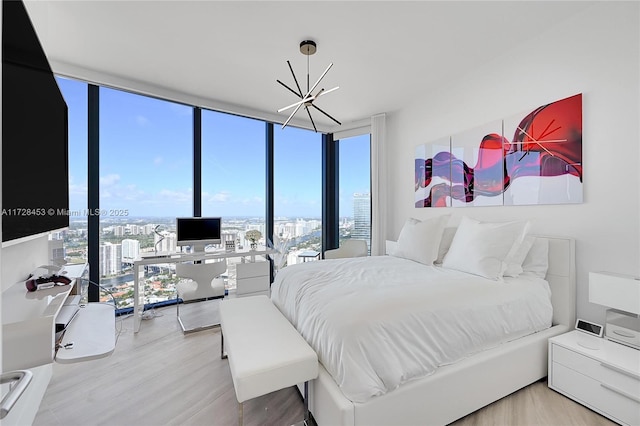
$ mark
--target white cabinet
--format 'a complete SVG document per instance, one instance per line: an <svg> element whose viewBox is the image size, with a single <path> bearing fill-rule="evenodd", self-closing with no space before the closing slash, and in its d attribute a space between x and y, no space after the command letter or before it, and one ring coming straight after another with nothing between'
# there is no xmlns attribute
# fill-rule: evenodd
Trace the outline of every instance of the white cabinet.
<svg viewBox="0 0 640 426"><path fill-rule="evenodd" d="M2 292L2 371L28 370L33 374L31 382L14 406L2 421L3 426L32 424L52 375L52 362L78 362L107 356L113 352L115 345L115 316L113 306L99 303L87 303L79 305L76 315L68 325L60 343L63 347L56 352L56 323L62 321L60 314L71 293L78 287L80 300L88 282L81 279L87 269L84 265L68 267L66 272L70 277L77 276L70 284L32 292L28 292L23 281L15 284Z"/></svg>
<svg viewBox="0 0 640 426"><path fill-rule="evenodd" d="M82 304L65 332L61 344L74 343L65 349L60 349L56 357L56 326L57 318L69 296L80 278L72 280L71 284L32 292L28 292L24 282L19 282L2 292L2 371L8 371L26 369L51 363L57 358L60 362L78 362L108 356L113 352L115 345L115 316L113 306L99 303Z"/></svg>
<svg viewBox="0 0 640 426"><path fill-rule="evenodd" d="M3 371L8 371L25 369L53 362L55 350L55 319L69 294L74 283L64 286L56 286L52 288L33 292L27 292L24 282L19 282L10 287L2 293L2 352Z"/></svg>
<svg viewBox="0 0 640 426"><path fill-rule="evenodd" d="M255 262L239 263L236 266L236 295L239 297L246 296L263 295L270 296L270 265L268 261L262 261L256 260Z"/></svg>
<svg viewBox="0 0 640 426"><path fill-rule="evenodd" d="M597 412L623 425L640 425L640 351L608 340L577 331L573 331L550 339L549 350L549 368L548 381L549 387L571 398Z"/></svg>

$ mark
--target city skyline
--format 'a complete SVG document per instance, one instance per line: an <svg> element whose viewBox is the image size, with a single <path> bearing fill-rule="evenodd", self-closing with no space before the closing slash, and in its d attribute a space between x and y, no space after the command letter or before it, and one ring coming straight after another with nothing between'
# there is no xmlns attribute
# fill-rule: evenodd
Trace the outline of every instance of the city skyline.
<svg viewBox="0 0 640 426"><path fill-rule="evenodd" d="M192 216L193 193L192 144L192 107L108 88L100 88L100 209L108 211L127 211L130 216ZM265 207L264 144L264 122L257 120L206 110L202 112L202 177L202 215L215 216L264 216ZM275 213L280 216L301 217L319 217L321 213L321 134L306 130L274 126L275 144ZM62 78L57 78L69 109L70 210L86 210L87 198L87 104L86 83ZM352 204L350 198L353 193L369 192L370 181L368 144L369 134L340 143L340 158L348 167L340 167L340 216L351 216ZM360 137L365 142L355 143Z"/></svg>

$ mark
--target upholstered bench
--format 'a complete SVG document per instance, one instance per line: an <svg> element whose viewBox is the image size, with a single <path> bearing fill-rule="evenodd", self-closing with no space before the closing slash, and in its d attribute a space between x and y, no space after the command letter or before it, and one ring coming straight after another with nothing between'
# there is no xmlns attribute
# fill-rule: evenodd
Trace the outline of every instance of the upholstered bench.
<svg viewBox="0 0 640 426"><path fill-rule="evenodd" d="M221 358L228 357L236 395L239 405L239 424L243 423L243 402L265 394L304 382L305 421L308 425L308 381L318 377L318 364L317 355L297 331L265 295L239 298L222 300L220 304L221 339Z"/></svg>

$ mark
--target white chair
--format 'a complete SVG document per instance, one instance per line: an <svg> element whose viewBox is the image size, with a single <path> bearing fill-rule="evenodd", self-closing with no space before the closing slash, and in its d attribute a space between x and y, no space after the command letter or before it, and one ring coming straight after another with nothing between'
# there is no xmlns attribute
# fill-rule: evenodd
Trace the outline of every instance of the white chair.
<svg viewBox="0 0 640 426"><path fill-rule="evenodd" d="M190 263L180 263L176 264L176 273L178 277L189 279L180 282L176 285L177 295L180 300L184 303L206 300L213 298L223 298L225 294L225 289L224 280L220 277L227 269L227 264L226 259L211 263L202 263L198 264ZM214 327L219 326L219 322L196 327L194 328L186 329L180 315L180 303L177 303L177 318L184 333L202 330Z"/></svg>
<svg viewBox="0 0 640 426"><path fill-rule="evenodd" d="M336 249L326 250L324 254L324 259L336 259L340 258L361 257L367 256L368 252L367 244L365 240L353 239L348 239L343 241L341 246Z"/></svg>

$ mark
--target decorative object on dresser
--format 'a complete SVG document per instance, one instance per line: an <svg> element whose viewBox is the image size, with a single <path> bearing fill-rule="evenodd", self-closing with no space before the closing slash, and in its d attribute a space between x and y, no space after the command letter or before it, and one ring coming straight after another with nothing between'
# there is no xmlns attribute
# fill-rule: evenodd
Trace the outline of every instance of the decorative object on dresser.
<svg viewBox="0 0 640 426"><path fill-rule="evenodd" d="M548 385L552 389L623 425L640 425L640 351L617 343L578 331L573 331L549 339L549 358Z"/></svg>
<svg viewBox="0 0 640 426"><path fill-rule="evenodd" d="M589 301L607 307L604 337L608 339L640 350L640 279L632 276L605 272L590 272L589 277Z"/></svg>
<svg viewBox="0 0 640 426"><path fill-rule="evenodd" d="M250 230L245 233L245 238L249 240L250 242L250 246L251 250L256 250L258 241L262 238L262 235L260 231L253 229L255 230Z"/></svg>

